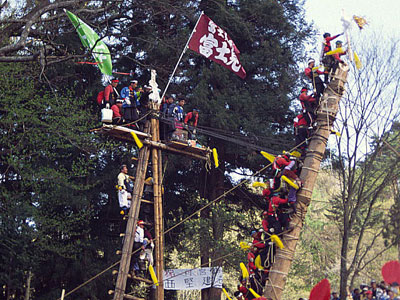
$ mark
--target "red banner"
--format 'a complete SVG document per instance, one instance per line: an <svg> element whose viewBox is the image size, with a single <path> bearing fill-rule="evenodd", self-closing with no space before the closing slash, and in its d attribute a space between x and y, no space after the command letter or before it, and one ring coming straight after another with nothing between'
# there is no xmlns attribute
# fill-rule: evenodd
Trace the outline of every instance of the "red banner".
<svg viewBox="0 0 400 300"><path fill-rule="evenodd" d="M213 22L210 18L203 14L200 19L189 42L189 48L194 51L208 58L230 70L243 79L246 77L246 73L239 60L239 56L240 52L234 43L226 32Z"/></svg>

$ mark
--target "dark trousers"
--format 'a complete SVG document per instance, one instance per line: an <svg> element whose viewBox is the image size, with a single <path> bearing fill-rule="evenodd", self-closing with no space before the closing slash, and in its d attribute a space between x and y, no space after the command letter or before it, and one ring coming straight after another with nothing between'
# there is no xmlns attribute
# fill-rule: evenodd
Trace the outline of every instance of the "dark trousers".
<svg viewBox="0 0 400 300"><path fill-rule="evenodd" d="M125 107L123 110L123 115L125 120L129 123L135 121L139 118L138 111L136 107Z"/></svg>
<svg viewBox="0 0 400 300"><path fill-rule="evenodd" d="M318 107L320 103L320 98L322 97L324 90L325 89L324 84L321 79L320 77L315 77L313 81L313 88L315 92L315 96L317 105Z"/></svg>
<svg viewBox="0 0 400 300"><path fill-rule="evenodd" d="M295 129L296 133L295 138L295 142L298 149L305 149L307 145L306 142L304 142L308 137L308 129L304 127L299 127ZM298 146L299 145L301 146Z"/></svg>

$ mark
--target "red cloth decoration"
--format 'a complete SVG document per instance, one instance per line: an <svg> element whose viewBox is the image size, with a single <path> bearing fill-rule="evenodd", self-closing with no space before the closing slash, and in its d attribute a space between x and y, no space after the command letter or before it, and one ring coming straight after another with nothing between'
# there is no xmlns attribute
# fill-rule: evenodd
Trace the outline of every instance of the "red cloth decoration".
<svg viewBox="0 0 400 300"><path fill-rule="evenodd" d="M329 279L324 279L314 286L310 293L310 295L309 299L312 300L329 300L330 298L330 284L328 280Z"/></svg>

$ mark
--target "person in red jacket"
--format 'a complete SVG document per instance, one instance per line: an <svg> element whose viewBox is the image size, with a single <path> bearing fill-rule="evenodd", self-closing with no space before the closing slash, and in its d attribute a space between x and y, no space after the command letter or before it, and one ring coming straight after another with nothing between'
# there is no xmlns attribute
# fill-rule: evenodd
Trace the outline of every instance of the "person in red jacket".
<svg viewBox="0 0 400 300"><path fill-rule="evenodd" d="M330 42L340 36L344 34L342 33L338 34L332 37L330 33L324 33L323 38L324 36L324 46L323 53L324 55L328 52L332 50Z"/></svg>
<svg viewBox="0 0 400 300"><path fill-rule="evenodd" d="M310 58L308 62L308 66L305 70L305 74L311 81L313 86L313 90L316 101L316 106L320 105L319 104L320 98L322 95L325 88L323 83L320 77L318 76L324 74L324 72L317 70L319 69L313 70L315 66L315 60Z"/></svg>
<svg viewBox="0 0 400 300"><path fill-rule="evenodd" d="M328 81L329 73L332 68L334 61L334 59L332 55L326 55L326 53L332 50L331 43L331 41L342 35L343 33L331 37L330 33L324 33L323 37L324 37L323 57L322 61L324 65L324 80L325 84L328 84Z"/></svg>
<svg viewBox="0 0 400 300"><path fill-rule="evenodd" d="M257 250L257 252L265 248L265 244L261 241L261 232L256 231L252 231L251 236L253 239L252 244Z"/></svg>
<svg viewBox="0 0 400 300"><path fill-rule="evenodd" d="M123 114L122 109L123 99L117 99L116 102L111 108L113 112L113 124L122 124L124 120L123 119Z"/></svg>
<svg viewBox="0 0 400 300"><path fill-rule="evenodd" d="M257 251L255 247L251 247L251 251L247 254L248 264L248 271L250 275L256 274L257 268L255 265L256 251Z"/></svg>
<svg viewBox="0 0 400 300"><path fill-rule="evenodd" d="M197 109L193 109L192 112L190 112L185 116L184 123L191 126L196 127L197 127L199 115L199 110Z"/></svg>
<svg viewBox="0 0 400 300"><path fill-rule="evenodd" d="M243 296L245 300L247 296L247 295L249 292L248 288L247 287L247 280L245 279L241 276L240 275L239 282L240 280L240 285L237 286L239 292L242 293L242 297Z"/></svg>
<svg viewBox="0 0 400 300"><path fill-rule="evenodd" d="M194 139L196 132L197 125L198 123L199 113L198 109L193 109L192 111L187 114L186 115L184 119L184 124L193 127L193 128L194 129L190 128L189 133L189 137L190 139Z"/></svg>
<svg viewBox="0 0 400 300"><path fill-rule="evenodd" d="M332 74L335 74L337 68L339 64L340 63L345 64L345 63L340 57L347 54L347 51L343 51L343 52L336 53L333 55L334 61L332 67ZM337 42L336 40L336 48L342 48L342 41L338 40Z"/></svg>
<svg viewBox="0 0 400 300"><path fill-rule="evenodd" d="M105 88L104 93L104 107L108 106L106 105L108 104L110 108L111 107L115 104L118 97L119 96L117 91L116 88L118 86L119 80L115 79L111 81L111 84L110 84Z"/></svg>
<svg viewBox="0 0 400 300"><path fill-rule="evenodd" d="M316 99L311 95L307 95L308 89L307 87L303 87L301 90L301 94L300 94L299 98L303 111L303 113L307 121L309 128L314 122L315 118L315 114L314 112L316 108Z"/></svg>
<svg viewBox="0 0 400 300"><path fill-rule="evenodd" d="M308 128L310 124L308 124L308 121L305 115L306 114L298 114L294 120L295 141L297 147L303 155L307 147L307 143L306 141L309 136L309 133Z"/></svg>

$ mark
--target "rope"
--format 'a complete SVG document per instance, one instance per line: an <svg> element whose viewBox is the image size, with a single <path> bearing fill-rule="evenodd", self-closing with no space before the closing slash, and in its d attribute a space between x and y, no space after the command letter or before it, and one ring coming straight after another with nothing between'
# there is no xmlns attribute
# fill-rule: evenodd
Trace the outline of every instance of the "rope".
<svg viewBox="0 0 400 300"><path fill-rule="evenodd" d="M163 232L164 235L182 224L206 208L223 198L237 188L238 188L248 182L251 179L246 179L241 182L210 202L176 224ZM66 297L70 295L76 291L89 283L120 263L121 259L107 268L92 277L80 285L70 291L63 296ZM258 175L272 165L272 163L270 163L254 173L253 177ZM288 151L291 152L304 143L306 143L311 137L306 139ZM140 248L134 251L130 254L132 255L136 253L140 250ZM225 257L231 255L236 252L232 252L224 256ZM149 110L148 114L152 113ZM141 118L144 118L147 114L146 115ZM60 298L56 299L60 300ZM218 259L214 260L215 261Z"/></svg>

